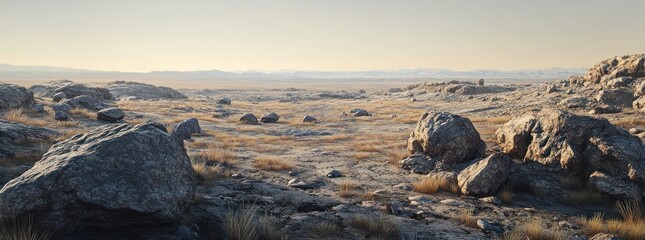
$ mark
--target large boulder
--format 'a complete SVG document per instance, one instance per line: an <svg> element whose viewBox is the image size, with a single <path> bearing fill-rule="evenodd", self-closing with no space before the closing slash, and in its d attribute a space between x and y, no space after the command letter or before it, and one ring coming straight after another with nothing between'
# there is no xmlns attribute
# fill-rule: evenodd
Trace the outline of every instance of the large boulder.
<svg viewBox="0 0 645 240"><path fill-rule="evenodd" d="M595 190L609 195L617 199L631 199L641 201L641 192L639 188L635 183L623 180L617 179L611 176L609 176L599 171L595 171L589 176L587 184L589 187Z"/></svg>
<svg viewBox="0 0 645 240"><path fill-rule="evenodd" d="M102 88L91 88L86 86L82 84L69 84L58 88L53 91L55 92L54 96L59 93L64 93L67 98L72 98L85 95L93 98L99 101L103 99L111 99L112 97L108 89Z"/></svg>
<svg viewBox="0 0 645 240"><path fill-rule="evenodd" d="M250 124L257 124L258 122L258 120L256 116L251 113L246 113L242 115L239 120L241 123Z"/></svg>
<svg viewBox="0 0 645 240"><path fill-rule="evenodd" d="M596 97L596 101L603 104L612 106L623 107L628 107L632 105L633 97L634 94L632 90L625 88L617 88L619 89L603 90L599 91Z"/></svg>
<svg viewBox="0 0 645 240"><path fill-rule="evenodd" d="M274 112L268 112L270 113L266 113L261 116L260 121L264 123L274 123L278 121L280 117L279 116L279 115Z"/></svg>
<svg viewBox="0 0 645 240"><path fill-rule="evenodd" d="M116 123L120 121L124 118L124 114L122 110L118 108L114 107L103 109L101 111L97 112L97 120L105 121L113 123Z"/></svg>
<svg viewBox="0 0 645 240"><path fill-rule="evenodd" d="M440 163L451 165L475 159L483 156L485 151L485 143L481 139L479 134L469 119L460 116L445 112L428 112L423 114L419 120L415 129L410 135L408 142L408 150L412 153L423 153Z"/></svg>
<svg viewBox="0 0 645 240"><path fill-rule="evenodd" d="M588 102L587 98L581 97L570 97L560 101L559 105L566 108L584 108L586 107Z"/></svg>
<svg viewBox="0 0 645 240"><path fill-rule="evenodd" d="M511 120L496 131L496 141L503 151L512 157L537 162L555 170L583 174L595 171L601 171L618 179L631 180L640 184L645 183L645 145L639 138L629 134L626 130L612 125L605 119L578 115L558 110L546 109L536 113L528 113Z"/></svg>
<svg viewBox="0 0 645 240"><path fill-rule="evenodd" d="M66 104L72 107L73 108L82 108L90 110L97 110L101 108L102 108L102 103L98 101L97 100L97 99L86 95L82 95L76 97L67 99L63 99L60 103Z"/></svg>
<svg viewBox="0 0 645 240"><path fill-rule="evenodd" d="M138 99L182 99L187 97L171 88L151 85L149 84L135 82L117 81L115 82L108 83L107 87L112 94L113 94L115 98L120 98L135 97Z"/></svg>
<svg viewBox="0 0 645 240"><path fill-rule="evenodd" d="M24 87L12 84L0 83L0 109L7 109L24 107L28 107L35 102L33 92L29 91Z"/></svg>
<svg viewBox="0 0 645 240"><path fill-rule="evenodd" d="M51 140L59 132L45 128L24 125L3 120L0 120L0 147L0 162L4 159L14 158L19 153L27 153L37 151L32 148L40 147L40 143Z"/></svg>
<svg viewBox="0 0 645 240"><path fill-rule="evenodd" d="M201 133L201 128L197 119L195 118L189 118L179 123L174 129L172 133L172 135L182 140L191 138L192 134L199 133Z"/></svg>
<svg viewBox="0 0 645 240"><path fill-rule="evenodd" d="M611 80L616 78L623 77L636 78L645 77L645 54L637 54L633 55L629 55L610 58L603 61L591 68L584 77L584 80L591 83L600 83L604 85Z"/></svg>
<svg viewBox="0 0 645 240"><path fill-rule="evenodd" d="M55 144L49 150L32 168L8 183L0 191L0 215L32 215L35 224L55 231L59 234L68 234L87 227L107 229L111 228L172 223L178 222L194 197L195 187L194 171L181 141L169 135L161 124L153 123L146 123L138 125L119 124L102 126L84 134L80 134Z"/></svg>
<svg viewBox="0 0 645 240"><path fill-rule="evenodd" d="M461 171L457 177L457 183L463 194L475 196L485 196L493 193L505 182L508 175L511 159L506 154L500 153L495 153L484 159L480 160Z"/></svg>
<svg viewBox="0 0 645 240"><path fill-rule="evenodd" d="M52 81L49 81L29 87L29 90L35 93L36 94L46 97L52 97L56 94L55 90L64 86L76 84L75 82L68 80L56 80Z"/></svg>

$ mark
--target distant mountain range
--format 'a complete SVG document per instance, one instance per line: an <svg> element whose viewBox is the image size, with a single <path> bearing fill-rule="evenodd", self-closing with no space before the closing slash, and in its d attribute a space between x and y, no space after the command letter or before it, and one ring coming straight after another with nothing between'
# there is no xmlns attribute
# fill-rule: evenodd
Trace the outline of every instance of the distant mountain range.
<svg viewBox="0 0 645 240"><path fill-rule="evenodd" d="M6 64L0 64L0 80L43 79L80 79L103 80L137 80L141 79L174 80L225 80L229 79L250 80L272 80L338 79L412 79L435 78L509 78L532 79L562 79L570 76L584 74L587 69L583 68L555 68L532 70L514 70L510 71L492 70L482 70L460 71L441 69L428 69L424 68L416 69L388 70L356 71L279 71L267 72L253 71L229 72L216 70L200 71L168 71L134 72L102 71L42 66L18 66Z"/></svg>

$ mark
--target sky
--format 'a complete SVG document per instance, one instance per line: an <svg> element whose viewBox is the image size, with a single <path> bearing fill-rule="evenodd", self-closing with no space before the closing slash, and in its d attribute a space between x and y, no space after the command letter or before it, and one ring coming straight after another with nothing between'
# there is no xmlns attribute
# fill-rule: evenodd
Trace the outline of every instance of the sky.
<svg viewBox="0 0 645 240"><path fill-rule="evenodd" d="M54 66L98 70L133 71L176 70L205 70L216 69L228 71L253 70L267 71L286 70L302 70L347 71L387 69L436 68L458 70L492 69L503 70L560 67L590 67L599 61L613 56L645 52L645 0L487 0L416 1L412 0L181 0L172 1L152 0L107 1L91 0L0 0L0 63L20 65Z"/></svg>

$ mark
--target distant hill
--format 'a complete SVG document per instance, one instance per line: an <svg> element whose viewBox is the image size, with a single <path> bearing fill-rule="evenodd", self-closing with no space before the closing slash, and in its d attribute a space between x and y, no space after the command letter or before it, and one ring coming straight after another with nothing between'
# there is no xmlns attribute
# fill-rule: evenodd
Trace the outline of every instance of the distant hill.
<svg viewBox="0 0 645 240"><path fill-rule="evenodd" d="M168 71L134 72L102 71L67 68L42 66L18 66L6 64L0 64L0 80L20 80L75 79L98 80L149 80L153 79L160 80L233 80L295 80L318 79L408 79L437 78L514 78L537 79L560 79L583 74L588 69L580 68L555 68L532 70L516 70L512 71L486 70L459 71L440 69L413 69L391 70L355 71L283 71L265 72L255 71L229 72L216 70L200 71Z"/></svg>

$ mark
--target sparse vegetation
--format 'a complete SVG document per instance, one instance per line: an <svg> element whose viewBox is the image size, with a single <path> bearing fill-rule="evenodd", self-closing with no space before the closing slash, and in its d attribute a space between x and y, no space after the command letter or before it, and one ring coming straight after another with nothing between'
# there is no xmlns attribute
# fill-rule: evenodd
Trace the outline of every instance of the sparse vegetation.
<svg viewBox="0 0 645 240"><path fill-rule="evenodd" d="M343 230L342 227L335 223L328 221L323 221L310 226L309 229L310 231L320 236L329 237L331 237L341 235Z"/></svg>
<svg viewBox="0 0 645 240"><path fill-rule="evenodd" d="M502 202L507 204L512 202L512 201L514 197L513 187L512 186L507 184L506 186L505 184L499 192L499 198Z"/></svg>
<svg viewBox="0 0 645 240"><path fill-rule="evenodd" d="M521 239L542 240L568 240L572 238L572 233L568 231L560 230L553 228L549 228L543 224L540 220L532 220L524 224L516 227L510 231L508 231L498 237L502 240L517 240Z"/></svg>
<svg viewBox="0 0 645 240"><path fill-rule="evenodd" d="M34 226L33 219L30 215L26 217L20 218L8 219L0 217L0 240L47 240L51 238L51 232L46 230L40 229Z"/></svg>
<svg viewBox="0 0 645 240"><path fill-rule="evenodd" d="M622 219L614 219L604 220L603 214L597 213L591 218L587 219L582 218L581 222L583 229L589 236L602 232L608 232L616 235L622 239L634 240L641 239L645 239L645 219L643 215L643 209L640 202L633 200L628 200L626 201L619 201L615 203L616 211L621 215Z"/></svg>
<svg viewBox="0 0 645 240"><path fill-rule="evenodd" d="M234 209L230 208L221 214L220 217L222 223L221 227L228 239L235 240L278 240L286 238L286 237L275 224L275 220L265 215L258 215L256 207L246 207L239 209Z"/></svg>
<svg viewBox="0 0 645 240"><path fill-rule="evenodd" d="M564 197L563 202L569 204L582 204L580 203L594 204L607 203L611 199L606 195L592 189L583 188L583 189L571 191Z"/></svg>
<svg viewBox="0 0 645 240"><path fill-rule="evenodd" d="M439 191L444 191L454 193L459 193L460 190L456 183L448 181L446 178L426 177L422 181L417 183L413 183L413 187L415 192L430 194L435 193Z"/></svg>
<svg viewBox="0 0 645 240"><path fill-rule="evenodd" d="M354 227L367 233L371 237L377 239L398 239L400 234L398 225L392 219L388 217L378 216L357 216L350 220L350 224Z"/></svg>
<svg viewBox="0 0 645 240"><path fill-rule="evenodd" d="M339 185L339 196L344 198L354 196L355 192L354 191L356 188L356 183L350 180L345 179L344 181L343 179Z"/></svg>
<svg viewBox="0 0 645 240"><path fill-rule="evenodd" d="M294 168L294 166L292 163L275 156L259 156L254 159L254 166L262 170L269 171L290 170Z"/></svg>
<svg viewBox="0 0 645 240"><path fill-rule="evenodd" d="M473 216L474 214L474 208L470 207L466 208L460 208L458 214L455 218L456 221L467 226L476 226L477 218Z"/></svg>

